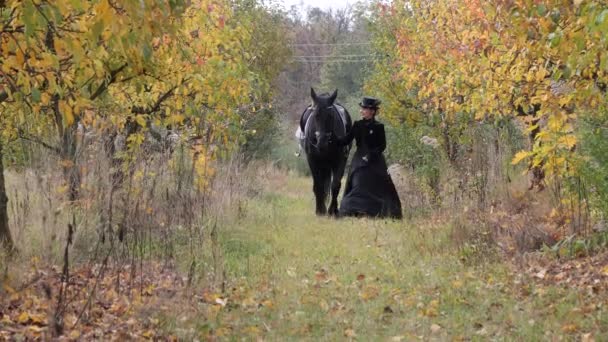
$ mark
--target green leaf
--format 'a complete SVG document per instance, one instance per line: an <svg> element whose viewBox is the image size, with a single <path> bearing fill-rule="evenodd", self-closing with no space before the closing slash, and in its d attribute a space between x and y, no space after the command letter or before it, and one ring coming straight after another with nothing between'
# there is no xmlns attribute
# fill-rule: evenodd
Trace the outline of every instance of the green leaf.
<svg viewBox="0 0 608 342"><path fill-rule="evenodd" d="M596 25L600 25L605 21L608 16L608 9L604 9L596 18L595 23Z"/></svg>
<svg viewBox="0 0 608 342"><path fill-rule="evenodd" d="M543 4L539 4L537 7L537 12L539 16L543 16L547 13L547 9L545 5Z"/></svg>
<svg viewBox="0 0 608 342"><path fill-rule="evenodd" d="M148 42L144 42L143 49L143 56L146 62L149 61L152 55L152 49L151 45Z"/></svg>
<svg viewBox="0 0 608 342"><path fill-rule="evenodd" d="M34 17L35 9L32 1L26 1L23 7L23 14L24 30L27 37L32 37L36 29L36 25Z"/></svg>
<svg viewBox="0 0 608 342"><path fill-rule="evenodd" d="M101 32L102 34L104 27L103 22L102 20L98 20L93 26L91 30L92 35L95 40L97 40L100 38Z"/></svg>
<svg viewBox="0 0 608 342"><path fill-rule="evenodd" d="M561 40L561 36L560 34L556 34L552 33L548 36L555 35L551 38L550 39L550 45L552 48L557 46L560 44Z"/></svg>
<svg viewBox="0 0 608 342"><path fill-rule="evenodd" d="M31 92L32 100L33 102L38 103L40 102L41 95L40 91L36 88L32 88Z"/></svg>

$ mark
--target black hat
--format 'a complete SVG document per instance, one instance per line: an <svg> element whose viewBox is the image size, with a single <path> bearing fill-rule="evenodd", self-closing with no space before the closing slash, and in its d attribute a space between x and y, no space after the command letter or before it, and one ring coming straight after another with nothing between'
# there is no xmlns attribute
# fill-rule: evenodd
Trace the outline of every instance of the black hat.
<svg viewBox="0 0 608 342"><path fill-rule="evenodd" d="M362 103L361 101L359 104L360 106L364 108L378 109L381 102L380 100L372 97L363 97Z"/></svg>

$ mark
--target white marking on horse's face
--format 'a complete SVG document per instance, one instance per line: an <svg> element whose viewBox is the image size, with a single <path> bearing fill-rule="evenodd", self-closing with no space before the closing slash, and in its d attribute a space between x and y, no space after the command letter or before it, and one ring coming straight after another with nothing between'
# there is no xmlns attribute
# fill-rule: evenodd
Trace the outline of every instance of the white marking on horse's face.
<svg viewBox="0 0 608 342"><path fill-rule="evenodd" d="M314 131L316 132L314 133L317 138L322 134L318 131Z"/></svg>

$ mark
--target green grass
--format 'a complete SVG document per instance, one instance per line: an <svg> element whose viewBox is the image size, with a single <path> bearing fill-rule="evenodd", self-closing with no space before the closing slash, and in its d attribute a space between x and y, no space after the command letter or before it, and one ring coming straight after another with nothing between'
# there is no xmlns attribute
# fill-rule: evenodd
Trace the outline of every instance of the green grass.
<svg viewBox="0 0 608 342"><path fill-rule="evenodd" d="M247 204L247 216L231 226L220 229L219 244L228 286L222 296L228 298L229 304L209 315L209 306L198 308L215 319L203 321L194 318L170 324L169 331L188 324L200 335L214 334L229 340L263 338L269 340L338 340L349 338L360 340L502 340L553 340L561 337L573 341L590 332L597 341L608 339L608 315L604 306L590 310L583 309L592 304L606 303L606 295L593 296L582 290L542 286L517 273L496 258L472 264L462 262L459 250L450 239L452 227L435 223L360 219L334 219L315 216L310 181L304 178L290 178L285 185L275 187Z"/></svg>

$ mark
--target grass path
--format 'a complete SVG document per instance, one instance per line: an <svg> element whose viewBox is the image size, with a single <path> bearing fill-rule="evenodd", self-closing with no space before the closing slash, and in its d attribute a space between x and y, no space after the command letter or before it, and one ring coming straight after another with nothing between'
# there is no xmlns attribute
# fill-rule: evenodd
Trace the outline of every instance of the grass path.
<svg viewBox="0 0 608 342"><path fill-rule="evenodd" d="M557 340L608 340L608 318L605 295L590 294L585 291L545 286L531 282L526 276L517 274L500 262L482 262L475 265L464 265L458 258L458 251L450 240L450 228L440 224L427 223L419 224L380 220L319 218L314 215L309 179L290 178L248 204L246 217L233 227L224 229L219 239L230 287L223 296L229 298L226 306L214 305L212 320L196 328L221 337L261 337L267 340L341 340L349 338L360 340Z"/></svg>

